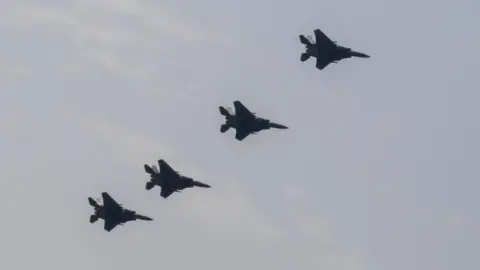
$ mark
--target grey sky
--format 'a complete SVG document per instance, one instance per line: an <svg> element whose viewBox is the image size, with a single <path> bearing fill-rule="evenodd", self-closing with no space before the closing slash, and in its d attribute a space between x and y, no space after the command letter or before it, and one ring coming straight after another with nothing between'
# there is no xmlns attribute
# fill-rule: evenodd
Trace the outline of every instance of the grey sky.
<svg viewBox="0 0 480 270"><path fill-rule="evenodd" d="M479 1L412 1L349 0L331 1L218 1L135 1L131 0L27 1L2 0L0 15L0 119L2 129L0 143L0 209L4 215L0 229L1 269L196 269L225 269L424 270L479 269L480 239L478 210L480 131L478 121L480 38ZM350 59L330 66L322 72L315 69L313 59L301 64L299 58L304 49L297 39L300 33L311 35L316 27L340 43L371 55L371 59ZM223 120L217 108L238 99L259 115L289 126L291 130L269 130L237 143L232 132L219 133ZM144 188L147 177L142 164L151 164L163 157L178 171L212 185L212 189L191 189L163 201L157 187L148 193ZM100 225L87 223L92 210L87 201L88 196L99 197L104 190L127 207L154 218L155 222L131 222L107 234Z"/></svg>

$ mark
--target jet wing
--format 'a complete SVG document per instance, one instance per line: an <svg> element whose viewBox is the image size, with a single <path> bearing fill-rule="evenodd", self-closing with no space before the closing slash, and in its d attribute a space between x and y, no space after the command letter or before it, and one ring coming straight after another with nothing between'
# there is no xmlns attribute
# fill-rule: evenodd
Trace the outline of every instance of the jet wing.
<svg viewBox="0 0 480 270"><path fill-rule="evenodd" d="M316 41L316 45L322 49L325 48L331 48L336 47L336 44L326 35L319 29L315 29L314 32Z"/></svg>
<svg viewBox="0 0 480 270"><path fill-rule="evenodd" d="M249 135L251 134L240 129L236 129L236 133L235 137L238 141L242 141L243 140Z"/></svg>
<svg viewBox="0 0 480 270"><path fill-rule="evenodd" d="M104 210L110 212L113 211L121 211L122 209L122 208L119 203L118 203L106 192L101 193L103 200L103 207L106 209Z"/></svg>
<svg viewBox="0 0 480 270"><path fill-rule="evenodd" d="M235 115L241 119L253 119L255 118L254 114L245 107L239 100L233 102L235 109Z"/></svg>
<svg viewBox="0 0 480 270"><path fill-rule="evenodd" d="M116 222L111 219L106 219L104 223L104 229L108 232L109 232L115 228L119 223Z"/></svg>
<svg viewBox="0 0 480 270"><path fill-rule="evenodd" d="M317 57L316 64L316 68L320 70L322 70L332 62L333 61L331 61L325 57Z"/></svg>
<svg viewBox="0 0 480 270"><path fill-rule="evenodd" d="M170 196L175 190L172 187L168 186L163 186L161 189L161 191L160 196L164 198L166 198Z"/></svg>
<svg viewBox="0 0 480 270"><path fill-rule="evenodd" d="M160 167L160 172L161 174L170 175L178 175L178 173L171 167L162 159L160 159L159 161L158 159L159 169Z"/></svg>

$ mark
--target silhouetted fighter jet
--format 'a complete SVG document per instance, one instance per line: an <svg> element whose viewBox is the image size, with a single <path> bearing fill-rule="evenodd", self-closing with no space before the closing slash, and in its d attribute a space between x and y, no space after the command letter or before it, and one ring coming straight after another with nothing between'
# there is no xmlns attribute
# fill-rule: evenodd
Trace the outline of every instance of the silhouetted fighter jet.
<svg viewBox="0 0 480 270"><path fill-rule="evenodd" d="M155 166L151 167L146 164L144 166L146 172L151 175L150 181L146 185L146 189L149 190L153 188L156 185L161 187L161 191L160 193L161 197L166 198L170 196L174 192L179 192L184 189L187 188L197 187L210 188L210 186L201 182L193 180L192 178L187 177L180 174L176 171L171 168L162 158L158 162L160 170L159 172Z"/></svg>
<svg viewBox="0 0 480 270"><path fill-rule="evenodd" d="M93 198L89 197L88 200L91 206L93 206L95 210L94 214L90 216L90 223L96 222L99 218L104 220L104 228L108 233L118 225L122 225L128 221L141 220L149 221L154 220L149 217L137 214L136 212L128 209L123 208L122 205L117 203L107 192L101 193L103 201L103 205L99 205Z"/></svg>
<svg viewBox="0 0 480 270"><path fill-rule="evenodd" d="M239 141L241 141L251 134L255 134L260 131L272 128L283 129L289 129L286 126L271 122L270 120L262 118L255 116L255 113L250 112L239 100L233 102L235 109L235 114L233 114L223 107L221 105L219 108L220 112L226 119L226 123L221 125L220 131L223 133L232 128L236 129L236 133L235 138Z"/></svg>
<svg viewBox="0 0 480 270"><path fill-rule="evenodd" d="M307 39L304 35L300 35L300 42L306 46L306 52L301 54L301 61L303 62L307 60L311 57L316 57L316 68L322 70L331 63L336 63L343 59L353 57L367 58L371 57L366 54L354 51L352 49L338 45L323 33L320 29L314 30L316 44L311 39Z"/></svg>

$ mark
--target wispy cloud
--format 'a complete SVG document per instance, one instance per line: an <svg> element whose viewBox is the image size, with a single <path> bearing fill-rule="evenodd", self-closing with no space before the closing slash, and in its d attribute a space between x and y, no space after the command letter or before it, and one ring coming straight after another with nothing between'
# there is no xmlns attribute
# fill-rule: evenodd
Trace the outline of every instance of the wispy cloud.
<svg viewBox="0 0 480 270"><path fill-rule="evenodd" d="M94 1L90 0L88 1L76 1L76 6L82 7L86 7L90 10L100 11L116 15L129 16L139 21L144 26L154 31L160 31L182 39L189 42L201 41L205 41L215 37L215 34L211 31L207 30L196 24L187 22L158 4L148 4L144 1L126 0L121 0Z"/></svg>
<svg viewBox="0 0 480 270"><path fill-rule="evenodd" d="M190 194L182 200L182 205L186 211L200 218L207 224L218 229L236 232L249 233L253 233L260 237L273 238L284 236L285 231L279 226L270 221L267 216L263 213L254 205L253 201L241 187L237 181L223 179L221 186L215 186L206 193L202 193L198 192Z"/></svg>
<svg viewBox="0 0 480 270"><path fill-rule="evenodd" d="M306 190L297 184L285 183L286 184L282 185L284 194L287 200L289 200L296 203L303 203L307 201L308 201L308 195Z"/></svg>
<svg viewBox="0 0 480 270"><path fill-rule="evenodd" d="M141 66L135 65L129 65L128 63L122 62L118 54L111 52L107 51L93 50L89 55L88 53L89 58L95 62L103 69L121 77L129 78L136 80L142 80L146 78L149 74L148 69Z"/></svg>
<svg viewBox="0 0 480 270"><path fill-rule="evenodd" d="M448 222L450 226L456 229L461 229L465 224L465 219L460 215L454 215L449 218Z"/></svg>
<svg viewBox="0 0 480 270"><path fill-rule="evenodd" d="M7 66L0 65L0 78L24 78L30 75L30 70L25 67L17 65Z"/></svg>
<svg viewBox="0 0 480 270"><path fill-rule="evenodd" d="M289 183L283 184L284 193L284 197L288 202L289 209L287 211L291 217L289 220L294 229L294 234L309 238L314 238L321 241L324 245L330 245L334 243L334 234L333 229L327 221L323 219L318 213L312 211L311 206L313 202L308 191L299 184L293 185Z"/></svg>
<svg viewBox="0 0 480 270"><path fill-rule="evenodd" d="M5 27L42 27L46 25L50 27L63 27L67 33L78 40L90 40L106 44L130 44L141 40L146 43L153 40L168 38L175 38L185 42L197 42L218 41L223 36L212 30L203 28L196 23L190 23L183 20L180 16L169 11L157 4L151 5L141 1L126 0L112 1L72 1L68 4L56 6L27 3L18 3L12 6L8 12L4 10L5 15L1 21ZM123 19L130 19L135 28L120 23ZM138 35L139 31L143 35Z"/></svg>
<svg viewBox="0 0 480 270"><path fill-rule="evenodd" d="M156 3L148 3L144 1L127 0L111 1L112 0L98 1L84 0L86 1L70 1L61 5L29 2L18 2L14 4L7 10L0 11L0 27L12 30L33 31L38 34L48 33L57 35L64 45L68 45L72 51L72 55L77 55L92 61L94 65L97 65L114 74L131 79L141 80L146 78L151 68L151 62L145 60L150 53L157 54L167 47L174 47L180 45L186 47L205 45L232 40L212 29L208 29L195 22L189 22L180 15L170 11ZM91 62L82 61L91 66Z"/></svg>
<svg viewBox="0 0 480 270"><path fill-rule="evenodd" d="M112 149L113 156L117 158L119 162L121 162L128 166L142 164L147 160L156 160L158 155L167 156L172 156L172 150L168 147L132 129L115 123L107 119L96 116L77 114L71 114L72 120L84 127L85 131L97 137Z"/></svg>
<svg viewBox="0 0 480 270"><path fill-rule="evenodd" d="M319 256L319 261L320 259L322 261L321 265L328 267L328 269L335 270L366 270L366 263L358 258L359 257L350 256L338 255L330 254L326 256Z"/></svg>
<svg viewBox="0 0 480 270"><path fill-rule="evenodd" d="M332 244L334 240L332 230L328 223L320 218L320 217L314 214L310 213L300 213L292 217L295 223L300 234L309 237L320 239L323 243L328 244Z"/></svg>

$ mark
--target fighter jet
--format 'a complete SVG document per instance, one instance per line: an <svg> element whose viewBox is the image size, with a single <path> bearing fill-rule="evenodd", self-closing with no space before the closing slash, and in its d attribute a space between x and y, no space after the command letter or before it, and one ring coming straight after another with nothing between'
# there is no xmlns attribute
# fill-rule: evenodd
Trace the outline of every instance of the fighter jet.
<svg viewBox="0 0 480 270"><path fill-rule="evenodd" d="M289 129L286 126L271 122L270 120L262 118L255 116L255 113L250 112L239 100L233 102L235 109L235 114L230 112L222 106L219 107L220 112L226 119L226 123L221 125L220 132L224 133L231 128L236 129L236 133L235 138L239 141L244 140L247 136L251 134L255 134L260 131L265 130L272 128L283 129Z"/></svg>
<svg viewBox="0 0 480 270"><path fill-rule="evenodd" d="M314 30L316 44L312 41L310 35L308 40L304 35L299 35L300 42L306 46L306 52L302 53L300 59L303 63L311 57L316 57L316 69L322 70L331 63L336 63L341 60L347 58L355 57L366 58L370 58L370 56L363 53L357 52L349 48L338 45L336 41L333 41L323 33L320 29Z"/></svg>
<svg viewBox="0 0 480 270"><path fill-rule="evenodd" d="M173 192L179 192L184 189L189 188L195 187L210 188L211 186L182 175L177 172L170 167L162 158L158 162L160 171L154 166L150 167L149 165L145 164L144 166L145 170L150 176L150 181L146 183L146 190L150 190L156 185L161 187L160 197L166 198L170 196Z"/></svg>
<svg viewBox="0 0 480 270"><path fill-rule="evenodd" d="M101 193L103 201L103 205L100 205L91 197L88 198L89 204L94 207L95 213L90 216L90 223L95 223L99 218L104 220L104 228L108 233L118 225L122 225L129 221L139 220L152 221L153 219L149 217L137 214L136 212L128 209L123 208L122 205L117 203L107 192Z"/></svg>

